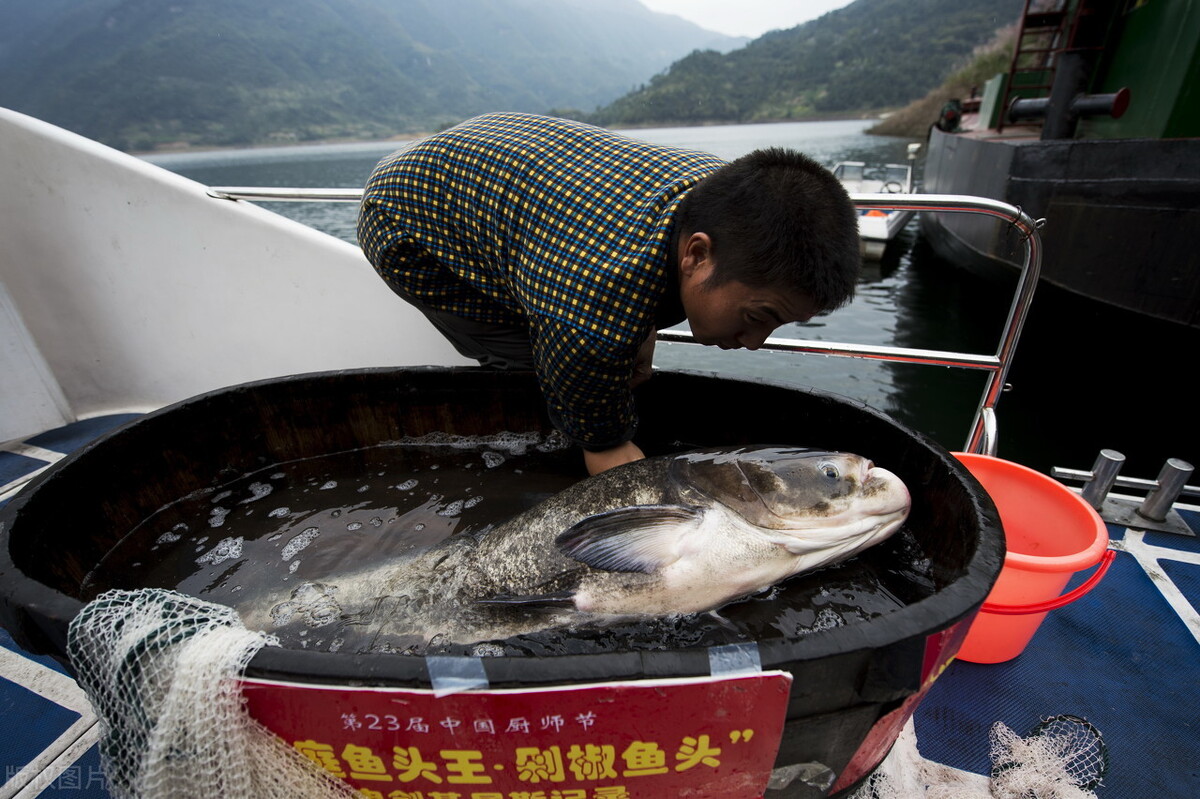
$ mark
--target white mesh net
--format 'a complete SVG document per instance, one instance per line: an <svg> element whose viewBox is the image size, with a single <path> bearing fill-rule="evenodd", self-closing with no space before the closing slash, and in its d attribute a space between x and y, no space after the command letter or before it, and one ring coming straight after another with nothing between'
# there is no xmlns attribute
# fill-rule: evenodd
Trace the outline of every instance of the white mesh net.
<svg viewBox="0 0 1200 799"><path fill-rule="evenodd" d="M246 630L234 610L169 591L146 589L135 591L109 591L87 605L69 628L68 653L79 680L102 723L101 760L113 797L133 799L170 796L179 799L209 799L220 796L278 799L346 797L358 795L252 719L245 710L237 679L253 655L272 640L267 635Z"/></svg>
<svg viewBox="0 0 1200 799"><path fill-rule="evenodd" d="M1024 739L1002 723L995 723L990 734L992 773L990 778L950 768L925 759L919 754L913 722L907 724L887 758L851 799L1092 799L1097 796L1090 790L1099 785L1108 765L1106 747L1098 730L1083 719L1072 716L1057 716L1043 721Z"/></svg>
<svg viewBox="0 0 1200 799"><path fill-rule="evenodd" d="M1053 799L1089 799L1095 795L1090 789L1098 786L1107 769L1107 750L1099 731L1085 720L1074 716L1064 715L1044 720L1024 739L1002 724L995 725L991 732L993 770L992 785L993 795L1007 799L1023 799L1030 797Z"/></svg>

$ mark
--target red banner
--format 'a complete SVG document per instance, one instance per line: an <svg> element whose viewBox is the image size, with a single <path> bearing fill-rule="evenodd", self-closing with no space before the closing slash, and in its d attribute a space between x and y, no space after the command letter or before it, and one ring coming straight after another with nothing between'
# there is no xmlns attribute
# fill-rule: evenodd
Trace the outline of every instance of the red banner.
<svg viewBox="0 0 1200 799"><path fill-rule="evenodd" d="M779 747L792 678L786 672L770 672L739 677L641 681L525 690L470 691L437 698L432 691L376 688L325 687L245 679L243 690L251 715L318 764L373 797L384 799L662 799L675 796L718 799L751 799L762 796Z"/></svg>

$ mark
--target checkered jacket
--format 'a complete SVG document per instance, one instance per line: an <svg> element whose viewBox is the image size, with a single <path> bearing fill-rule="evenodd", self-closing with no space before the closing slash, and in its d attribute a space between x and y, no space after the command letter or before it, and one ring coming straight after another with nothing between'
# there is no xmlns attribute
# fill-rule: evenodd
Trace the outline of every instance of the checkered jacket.
<svg viewBox="0 0 1200 799"><path fill-rule="evenodd" d="M504 112L477 117L389 156L376 169L365 188L358 235L367 257L390 285L431 307L482 322L528 326L538 379L549 409L568 436L588 449L606 449L632 437L636 419L628 384L638 347L656 327L658 313L674 283L669 252L673 214L686 190L725 163L711 155L645 143L577 122Z"/></svg>

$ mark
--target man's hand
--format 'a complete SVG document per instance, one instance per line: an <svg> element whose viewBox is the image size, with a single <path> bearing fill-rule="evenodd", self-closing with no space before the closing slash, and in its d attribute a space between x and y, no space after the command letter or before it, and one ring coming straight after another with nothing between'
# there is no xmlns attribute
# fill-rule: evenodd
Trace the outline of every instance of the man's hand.
<svg viewBox="0 0 1200 799"><path fill-rule="evenodd" d="M652 330L646 340L639 349L629 383L630 388L634 388L649 379L652 374L652 364L657 332Z"/></svg>
<svg viewBox="0 0 1200 799"><path fill-rule="evenodd" d="M611 449L602 451L592 451L584 450L584 459L589 475L595 475L608 469L626 463L641 459L645 457L639 447L630 440Z"/></svg>

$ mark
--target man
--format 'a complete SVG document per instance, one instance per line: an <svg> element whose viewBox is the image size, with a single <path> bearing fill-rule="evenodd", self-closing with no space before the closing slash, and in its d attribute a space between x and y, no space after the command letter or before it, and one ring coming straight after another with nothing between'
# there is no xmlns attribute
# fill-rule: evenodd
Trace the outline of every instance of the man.
<svg viewBox="0 0 1200 799"><path fill-rule="evenodd" d="M589 474L643 457L633 438L637 422L631 388L648 376L656 331L686 319L700 344L756 350L777 327L841 306L851 298L860 264L856 214L844 190L827 170L798 153L777 149L758 151L728 164L708 154L648 144L577 122L509 112L477 117L387 157L376 169L365 187L358 232L365 254L392 290L420 309L460 353L492 368L534 369L553 424L582 447Z"/></svg>

